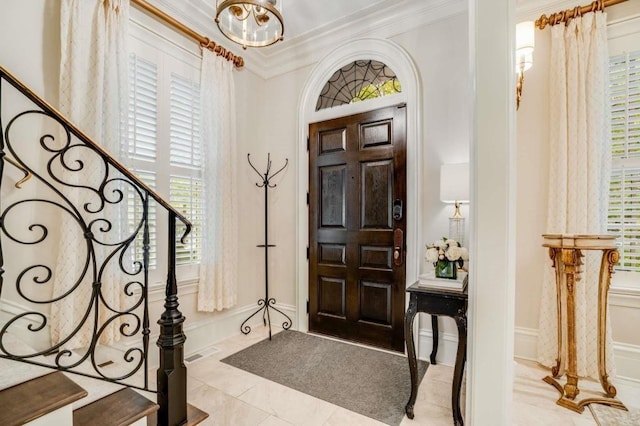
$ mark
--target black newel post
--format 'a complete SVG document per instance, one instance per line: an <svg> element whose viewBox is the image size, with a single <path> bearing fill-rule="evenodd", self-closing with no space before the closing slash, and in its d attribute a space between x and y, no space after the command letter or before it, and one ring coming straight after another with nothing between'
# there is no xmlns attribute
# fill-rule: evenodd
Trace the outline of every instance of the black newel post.
<svg viewBox="0 0 640 426"><path fill-rule="evenodd" d="M187 374L184 362L184 344L186 337L183 332L184 317L178 308L176 269L176 214L169 211L169 226L168 275L166 289L165 310L158 322L160 326L160 335L157 342L160 352L159 368L157 372L158 398L159 409L158 414L158 424L164 426L176 426L185 422L187 418Z"/></svg>

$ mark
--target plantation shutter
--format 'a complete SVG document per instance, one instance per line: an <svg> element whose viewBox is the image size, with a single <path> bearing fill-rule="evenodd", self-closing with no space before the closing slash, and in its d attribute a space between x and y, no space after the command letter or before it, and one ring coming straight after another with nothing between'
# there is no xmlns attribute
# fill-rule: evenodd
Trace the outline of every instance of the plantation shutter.
<svg viewBox="0 0 640 426"><path fill-rule="evenodd" d="M157 108L158 89L157 84L157 65L131 53L129 60L129 83L128 136L126 152L131 170L151 188L156 190L156 172L148 170L157 159L157 138L158 128L157 117L158 113ZM134 232L135 228L139 225L142 218L143 208L140 197L132 188L128 187L127 198L128 221L130 232ZM155 202L150 202L148 211L150 244L149 261L149 267L153 269L157 264L157 254L158 250L156 225L157 219ZM132 247L133 260L142 261L143 251L143 233L140 232Z"/></svg>
<svg viewBox="0 0 640 426"><path fill-rule="evenodd" d="M179 241L180 235L177 235L177 264L190 264L199 263L202 251L202 231L204 183L202 177L202 165L200 125L200 89L199 84L176 74L172 74L170 85L170 162L171 166L170 189L170 202L192 221L193 229L185 245Z"/></svg>
<svg viewBox="0 0 640 426"><path fill-rule="evenodd" d="M621 237L621 258L617 270L640 271L640 51L616 56L610 57L610 87L612 142L612 170L608 219L608 231Z"/></svg>

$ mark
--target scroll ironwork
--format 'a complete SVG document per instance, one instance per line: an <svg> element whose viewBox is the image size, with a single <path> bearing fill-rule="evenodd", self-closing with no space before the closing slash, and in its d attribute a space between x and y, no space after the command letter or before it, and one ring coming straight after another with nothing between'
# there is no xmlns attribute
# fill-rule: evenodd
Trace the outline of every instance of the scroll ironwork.
<svg viewBox="0 0 640 426"><path fill-rule="evenodd" d="M172 373L186 377L182 357L184 316L179 312L175 271L175 222L179 219L185 226L183 241L191 229L191 223L123 165L88 137L73 124L4 69L0 68L0 268L0 296L14 307L12 316L0 327L0 357L59 370L158 393L159 407L158 424L179 424L186 419L186 394L162 378ZM160 319L160 365L157 390L151 389L148 376L148 361L151 330L148 304L150 248L149 214L152 202L168 210L169 218L168 240L170 245L165 310ZM57 329L49 339L52 308L64 315L65 301L73 294L87 295L78 299L78 319L66 330ZM106 366L98 359L108 332L127 340L116 368ZM75 266L63 273L57 270L54 252L59 249L61 238L70 246L61 255L71 257ZM4 167L7 162L26 175L15 185L9 185L12 176ZM106 294L107 286L117 289L117 296L110 299ZM18 336L20 340L38 343L32 349L11 337ZM5 264L5 256L11 252L11 264ZM182 369L173 364L182 364Z"/></svg>

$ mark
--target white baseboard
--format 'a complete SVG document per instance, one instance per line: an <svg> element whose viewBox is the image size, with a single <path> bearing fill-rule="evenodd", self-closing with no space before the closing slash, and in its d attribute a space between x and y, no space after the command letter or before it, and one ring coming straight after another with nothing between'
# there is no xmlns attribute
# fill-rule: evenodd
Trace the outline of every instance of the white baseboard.
<svg viewBox="0 0 640 426"><path fill-rule="evenodd" d="M247 317L258 309L257 304L250 304L241 307L237 307L214 314L209 318L195 322L187 323L183 330L187 338L184 350L184 357L187 358L199 352L205 352L222 340L241 334L240 327ZM277 307L291 317L292 319L296 317L296 307L292 305L282 304L278 303ZM158 364L158 351L154 350L152 346L149 352L149 368L157 368ZM252 318L247 324L252 328L262 326L262 315L258 314ZM121 342L113 346L124 352L132 346L136 345L136 342L123 343ZM158 332L150 334L150 340L152 344L158 339ZM273 326L280 326L281 322L274 322Z"/></svg>
<svg viewBox="0 0 640 426"><path fill-rule="evenodd" d="M213 318L192 323L185 327L184 331L187 337L187 341L185 344L185 357L190 356L209 347L222 340L241 334L240 327L243 322L250 315L258 309L257 304L252 304L234 308L217 315ZM294 319L296 314L296 307L292 305L280 304L276 307ZM257 314L246 324L253 328L262 326L262 314ZM278 320L271 323L275 326L281 326L278 315Z"/></svg>
<svg viewBox="0 0 640 426"><path fill-rule="evenodd" d="M440 330L439 335L439 343L436 358L437 363L440 364L451 366L455 365L458 341L457 334L449 333L444 333ZM429 361L432 350L433 336L431 328L426 329L420 329L418 335L419 335L418 344L417 357L422 360Z"/></svg>
<svg viewBox="0 0 640 426"><path fill-rule="evenodd" d="M47 323L45 327L35 332L30 331L27 327L32 327L36 330L41 325L40 318L36 316L25 315L15 322L8 330L10 332L17 336L28 346L39 350L50 347L50 319L48 315L45 315ZM34 310L20 304L7 300L0 300L0 326L4 326L8 322L18 316L28 312L33 312Z"/></svg>
<svg viewBox="0 0 640 426"><path fill-rule="evenodd" d="M614 352L616 367L617 378L635 382L640 385L640 346L614 342Z"/></svg>
<svg viewBox="0 0 640 426"><path fill-rule="evenodd" d="M640 345L632 345L618 342L614 342L614 355L616 366L616 379L632 383L636 382L640 385ZM515 346L514 350L515 356L517 358L536 361L537 357L537 348L538 330L529 328L520 327L516 327L515 332Z"/></svg>

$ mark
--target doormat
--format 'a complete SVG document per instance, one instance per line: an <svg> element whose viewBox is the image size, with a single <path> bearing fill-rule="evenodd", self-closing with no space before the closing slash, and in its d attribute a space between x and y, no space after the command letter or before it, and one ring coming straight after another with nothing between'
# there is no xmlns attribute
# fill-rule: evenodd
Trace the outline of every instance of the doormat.
<svg viewBox="0 0 640 426"><path fill-rule="evenodd" d="M266 339L220 361L283 385L363 415L393 426L399 425L405 414L404 410L409 398L411 389L409 366L406 357L324 338L304 333L288 330L274 335L271 341ZM421 381L428 367L428 363L418 360L418 376Z"/></svg>
<svg viewBox="0 0 640 426"><path fill-rule="evenodd" d="M636 426L640 425L640 410L632 408L630 408L628 412L617 408L613 408L602 404L589 404L589 408L596 422L600 426Z"/></svg>

